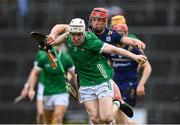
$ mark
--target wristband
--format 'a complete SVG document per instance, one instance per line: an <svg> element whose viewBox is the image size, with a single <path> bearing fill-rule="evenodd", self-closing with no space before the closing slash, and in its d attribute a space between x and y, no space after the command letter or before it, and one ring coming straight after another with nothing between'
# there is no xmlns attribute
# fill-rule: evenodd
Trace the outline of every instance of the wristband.
<svg viewBox="0 0 180 125"><path fill-rule="evenodd" d="M24 88L27 89L29 88L29 84L27 83L25 83Z"/></svg>

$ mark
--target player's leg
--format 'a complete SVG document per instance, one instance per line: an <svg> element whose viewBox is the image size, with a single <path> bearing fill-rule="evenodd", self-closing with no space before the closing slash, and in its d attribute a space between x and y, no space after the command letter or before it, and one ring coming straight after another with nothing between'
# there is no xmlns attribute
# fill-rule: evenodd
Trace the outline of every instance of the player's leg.
<svg viewBox="0 0 180 125"><path fill-rule="evenodd" d="M113 83L114 87L114 95L113 99L114 97L114 102L119 101L120 103L120 108L119 109L123 112L129 117L133 117L133 111L130 105L129 105L123 100L119 89L115 82Z"/></svg>
<svg viewBox="0 0 180 125"><path fill-rule="evenodd" d="M95 124L101 124L101 123L99 115L99 108L98 110L99 104L97 99L99 98L95 95L95 91L94 93L95 90L93 86L88 87L84 86L80 86L79 91L80 97L79 99L80 103L84 103L84 105L87 111L89 117L91 121Z"/></svg>
<svg viewBox="0 0 180 125"><path fill-rule="evenodd" d="M119 109L119 107L117 105L113 104L112 97L103 97L99 99L99 110L100 118L103 123L111 123L113 120L115 116L115 115Z"/></svg>
<svg viewBox="0 0 180 125"><path fill-rule="evenodd" d="M43 101L44 115L45 123L47 124L51 124L53 120L53 115L54 111L53 107L54 107L53 101L53 97L51 96L43 96Z"/></svg>
<svg viewBox="0 0 180 125"><path fill-rule="evenodd" d="M36 120L37 124L43 124L44 123L44 119L43 104L43 98L44 86L40 83L38 83L37 97L37 101L36 105L37 109L37 113Z"/></svg>
<svg viewBox="0 0 180 125"><path fill-rule="evenodd" d="M114 81L110 80L108 81L103 83L97 87L97 92L99 100L99 112L101 120L102 121L105 123L111 123L115 117L116 114L119 109L120 105L121 104L117 101L118 102L113 102L114 89L113 82Z"/></svg>
<svg viewBox="0 0 180 125"><path fill-rule="evenodd" d="M129 119L128 120L128 125L140 125L137 121Z"/></svg>
<svg viewBox="0 0 180 125"><path fill-rule="evenodd" d="M53 118L55 124L62 124L63 122L63 118L67 110L67 109L69 102L69 97L68 93L63 93L65 94L60 94L54 95L54 106L55 104Z"/></svg>
<svg viewBox="0 0 180 125"><path fill-rule="evenodd" d="M115 124L129 124L129 120L127 116L120 110L119 110L116 115L115 120Z"/></svg>
<svg viewBox="0 0 180 125"><path fill-rule="evenodd" d="M117 87L117 84L116 86L118 89L119 87L121 92L122 97L126 103L134 107L135 106L135 102L136 98L135 100L136 95L135 91L134 91L136 87L134 89L132 82L130 82L130 83L126 81L126 82L119 84L119 86ZM116 116L116 124L123 124L124 122L128 122L128 124L135 124L138 123L132 120L127 118L127 117L123 112L119 111L118 112Z"/></svg>
<svg viewBox="0 0 180 125"><path fill-rule="evenodd" d="M120 106L120 110L117 112L114 122L116 124L128 124L128 119L127 115L126 114L127 114L131 114L132 109L130 108L132 107L128 107L130 106L126 104L122 98L121 93L116 83L115 82L113 83L114 87L114 99L116 100L120 100L121 104ZM125 114L124 111L125 112L127 113Z"/></svg>
<svg viewBox="0 0 180 125"><path fill-rule="evenodd" d="M126 102L127 100L127 103L133 107L137 106L136 105L137 92L136 94L136 92L138 84L135 80L134 83L132 80L131 83L130 81L128 85L130 86L129 92L130 90L129 95L129 97L128 95ZM139 125L138 121L130 119L128 119L128 124L131 125ZM132 83L133 83L133 85L129 84Z"/></svg>
<svg viewBox="0 0 180 125"><path fill-rule="evenodd" d="M99 112L98 106L99 108L98 100L97 99L95 100L85 101L84 104L87 111L89 117L91 121L95 124L101 124L102 123L100 119Z"/></svg>
<svg viewBox="0 0 180 125"><path fill-rule="evenodd" d="M36 118L37 124L43 124L44 122L44 116L43 105L43 101L41 100L37 100L37 114Z"/></svg>
<svg viewBox="0 0 180 125"><path fill-rule="evenodd" d="M51 124L53 121L53 116L54 110L50 110L44 109L44 114L45 124Z"/></svg>

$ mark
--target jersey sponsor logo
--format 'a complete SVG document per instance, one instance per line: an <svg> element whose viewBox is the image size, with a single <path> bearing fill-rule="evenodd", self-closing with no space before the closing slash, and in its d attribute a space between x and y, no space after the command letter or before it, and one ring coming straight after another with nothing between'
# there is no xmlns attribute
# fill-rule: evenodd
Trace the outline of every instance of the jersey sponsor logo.
<svg viewBox="0 0 180 125"><path fill-rule="evenodd" d="M114 57L115 58L122 58L122 56L120 55L114 54L109 54L113 57L112 58Z"/></svg>
<svg viewBox="0 0 180 125"><path fill-rule="evenodd" d="M67 45L70 47L72 47L72 45L68 43Z"/></svg>
<svg viewBox="0 0 180 125"><path fill-rule="evenodd" d="M118 67L123 67L130 66L132 64L130 62L126 63L117 63L113 62L113 67L117 68Z"/></svg>
<svg viewBox="0 0 180 125"><path fill-rule="evenodd" d="M46 68L50 68L52 66L50 64L46 64L44 65Z"/></svg>
<svg viewBox="0 0 180 125"><path fill-rule="evenodd" d="M112 61L123 62L130 62L132 60L128 59L118 58L111 58Z"/></svg>
<svg viewBox="0 0 180 125"><path fill-rule="evenodd" d="M74 51L77 51L77 47L74 47Z"/></svg>
<svg viewBox="0 0 180 125"><path fill-rule="evenodd" d="M85 51L85 49L83 48L81 48L81 51Z"/></svg>
<svg viewBox="0 0 180 125"><path fill-rule="evenodd" d="M84 48L80 48L74 47L73 51L85 51L85 49Z"/></svg>
<svg viewBox="0 0 180 125"><path fill-rule="evenodd" d="M106 42L110 42L111 41L111 37L109 36L106 37Z"/></svg>

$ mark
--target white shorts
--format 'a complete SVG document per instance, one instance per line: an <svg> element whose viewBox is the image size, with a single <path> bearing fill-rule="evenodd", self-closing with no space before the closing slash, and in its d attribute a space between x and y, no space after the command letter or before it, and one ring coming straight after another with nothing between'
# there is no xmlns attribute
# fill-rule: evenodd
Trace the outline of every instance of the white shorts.
<svg viewBox="0 0 180 125"><path fill-rule="evenodd" d="M92 100L99 99L103 97L107 97L108 96L113 97L114 92L113 89L113 80L110 79L109 81L102 83L98 85L92 86L81 86L79 89L80 94L80 98L79 99L80 103L84 103L83 102Z"/></svg>
<svg viewBox="0 0 180 125"><path fill-rule="evenodd" d="M37 100L42 100L43 98L44 89L44 85L42 83L38 83L37 96Z"/></svg>
<svg viewBox="0 0 180 125"><path fill-rule="evenodd" d="M55 107L55 106L60 105L68 106L69 104L69 94L68 93L64 93L62 94L56 94L49 96L44 96L43 99L43 103L44 109L51 110Z"/></svg>

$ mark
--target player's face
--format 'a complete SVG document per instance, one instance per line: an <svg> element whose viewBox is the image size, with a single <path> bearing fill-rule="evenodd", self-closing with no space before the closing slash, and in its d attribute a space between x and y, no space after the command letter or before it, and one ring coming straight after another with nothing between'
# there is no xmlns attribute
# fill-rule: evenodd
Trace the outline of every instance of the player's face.
<svg viewBox="0 0 180 125"><path fill-rule="evenodd" d="M92 17L91 20L91 24L93 31L97 32L95 33L99 33L103 32L104 29L106 25L106 20L102 18L94 17Z"/></svg>
<svg viewBox="0 0 180 125"><path fill-rule="evenodd" d="M85 38L83 33L71 33L70 36L71 34L71 38L74 45L79 46L83 44L84 38Z"/></svg>

